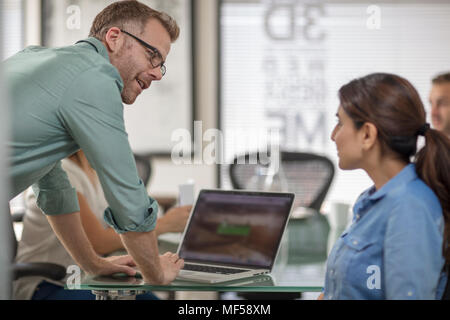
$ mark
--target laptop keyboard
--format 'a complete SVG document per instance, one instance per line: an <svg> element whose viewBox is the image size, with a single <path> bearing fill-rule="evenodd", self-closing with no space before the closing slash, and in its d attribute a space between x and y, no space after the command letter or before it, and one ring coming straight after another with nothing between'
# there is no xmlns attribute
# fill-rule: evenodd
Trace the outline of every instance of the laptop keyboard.
<svg viewBox="0 0 450 320"><path fill-rule="evenodd" d="M249 270L241 269L227 268L221 267L217 267L201 265L187 264L185 264L183 269L186 270L193 271L197 271L210 273L223 274L234 274L248 271Z"/></svg>

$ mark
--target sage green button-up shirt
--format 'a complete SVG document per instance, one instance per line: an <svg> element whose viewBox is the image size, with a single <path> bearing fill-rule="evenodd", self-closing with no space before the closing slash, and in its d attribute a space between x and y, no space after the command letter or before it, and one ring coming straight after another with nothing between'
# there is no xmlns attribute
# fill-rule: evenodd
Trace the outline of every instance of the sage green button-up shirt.
<svg viewBox="0 0 450 320"><path fill-rule="evenodd" d="M71 46L57 48L29 47L8 59L4 63L5 76L11 102L11 135L9 146L11 151L10 168L12 187L10 199L32 185L37 197L39 207L48 215L62 214L79 211L77 196L60 164L60 160L72 154L81 148L92 166L97 172L110 207L105 212L105 220L120 233L131 231L143 232L153 230L155 226L157 213L157 202L147 196L146 188L138 177L134 159L125 130L121 94L123 83L118 71L110 62L106 47L96 38L89 38Z"/></svg>

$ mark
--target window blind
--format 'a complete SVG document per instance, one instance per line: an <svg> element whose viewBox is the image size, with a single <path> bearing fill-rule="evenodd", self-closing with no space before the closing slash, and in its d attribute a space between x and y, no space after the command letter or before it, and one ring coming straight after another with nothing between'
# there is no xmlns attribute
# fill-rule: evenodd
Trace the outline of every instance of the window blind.
<svg viewBox="0 0 450 320"><path fill-rule="evenodd" d="M227 165L235 155L250 151L256 151L268 141L261 132L276 130L280 133L280 144L284 150L314 152L328 156L337 166L338 160L334 143L329 138L336 122L335 117L339 102L337 96L338 89L352 79L374 72L386 72L398 74L410 80L418 90L428 111L428 97L432 77L441 72L450 70L450 3L443 1L381 1L374 5L367 1L253 1L223 0L220 9L220 68L221 72L220 127L224 134L223 154L225 164L220 168L221 187L227 188L231 187ZM359 194L373 183L362 170L338 171L326 200L354 203Z"/></svg>
<svg viewBox="0 0 450 320"><path fill-rule="evenodd" d="M4 0L0 2L0 12L1 16L0 20L1 24L1 28L0 29L2 33L0 38L2 42L1 50L0 55L1 60L5 59L21 50L23 47L23 17L22 13L23 5L21 0Z"/></svg>

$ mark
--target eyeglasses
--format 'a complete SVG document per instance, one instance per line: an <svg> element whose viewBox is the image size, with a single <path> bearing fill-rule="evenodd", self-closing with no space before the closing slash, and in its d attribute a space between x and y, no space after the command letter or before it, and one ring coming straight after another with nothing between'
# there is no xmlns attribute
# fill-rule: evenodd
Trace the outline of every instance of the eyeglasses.
<svg viewBox="0 0 450 320"><path fill-rule="evenodd" d="M149 60L153 68L155 68L160 67L162 75L163 76L165 75L166 71L166 67L164 64L163 58L158 49L154 47L142 40L130 33L121 29L121 33L122 32L130 36L139 42L141 45L150 50L150 58Z"/></svg>

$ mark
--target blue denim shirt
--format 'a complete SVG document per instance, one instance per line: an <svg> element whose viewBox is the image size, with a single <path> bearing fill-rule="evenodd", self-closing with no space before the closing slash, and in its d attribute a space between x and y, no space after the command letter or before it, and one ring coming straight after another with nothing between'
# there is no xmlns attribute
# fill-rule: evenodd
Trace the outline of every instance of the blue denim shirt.
<svg viewBox="0 0 450 320"><path fill-rule="evenodd" d="M361 194L353 208L354 214L353 221L336 242L328 258L324 292L324 299L440 299L445 288L446 276L443 271L444 259L442 255L443 233L444 223L441 206L435 194L417 175L414 164L410 164L378 190L373 186Z"/></svg>

